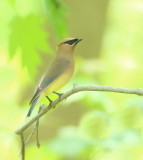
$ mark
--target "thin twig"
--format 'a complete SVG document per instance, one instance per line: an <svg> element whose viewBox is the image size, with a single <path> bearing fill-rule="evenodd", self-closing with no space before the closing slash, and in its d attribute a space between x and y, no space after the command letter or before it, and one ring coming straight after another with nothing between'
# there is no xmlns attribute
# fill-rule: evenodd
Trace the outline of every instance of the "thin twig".
<svg viewBox="0 0 143 160"><path fill-rule="evenodd" d="M39 119L38 117L36 124L36 137L37 147L39 148L40 147L39 136ZM39 113L40 113L42 109L43 109L45 105L41 105L39 108L38 114Z"/></svg>
<svg viewBox="0 0 143 160"><path fill-rule="evenodd" d="M27 144L32 137L36 129L36 124L33 129L27 139L25 143L25 146Z"/></svg>
<svg viewBox="0 0 143 160"><path fill-rule="evenodd" d="M39 118L36 123L36 137L37 147L40 148L39 135Z"/></svg>
<svg viewBox="0 0 143 160"><path fill-rule="evenodd" d="M27 144L32 137L35 131L36 131L36 137L38 149L40 147L39 138L39 118L36 122L36 124L28 137L25 143L25 146ZM39 108L38 113L42 112L41 111L45 106L46 105L41 105Z"/></svg>
<svg viewBox="0 0 143 160"><path fill-rule="evenodd" d="M25 145L23 133L20 134L21 140L21 145L22 143L21 148L22 146L21 150L21 154L22 160L25 160Z"/></svg>
<svg viewBox="0 0 143 160"><path fill-rule="evenodd" d="M47 106L39 113L26 123L15 132L15 133L19 135L35 122L41 117L45 114L52 108L53 108L63 100L75 93L83 91L95 91L112 92L119 93L130 94L143 95L143 89L129 88L123 88L107 86L74 86L74 88L70 90L65 93L59 98L52 102L51 103L49 106Z"/></svg>

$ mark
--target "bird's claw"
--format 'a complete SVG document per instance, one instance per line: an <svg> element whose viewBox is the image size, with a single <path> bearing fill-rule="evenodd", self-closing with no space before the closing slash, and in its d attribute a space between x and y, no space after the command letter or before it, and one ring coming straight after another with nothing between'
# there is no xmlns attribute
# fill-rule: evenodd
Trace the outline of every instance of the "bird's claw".
<svg viewBox="0 0 143 160"><path fill-rule="evenodd" d="M46 97L51 105L52 101L53 102L47 95Z"/></svg>
<svg viewBox="0 0 143 160"><path fill-rule="evenodd" d="M57 95L58 95L58 96L61 101L61 95L62 97L63 93L52 92Z"/></svg>

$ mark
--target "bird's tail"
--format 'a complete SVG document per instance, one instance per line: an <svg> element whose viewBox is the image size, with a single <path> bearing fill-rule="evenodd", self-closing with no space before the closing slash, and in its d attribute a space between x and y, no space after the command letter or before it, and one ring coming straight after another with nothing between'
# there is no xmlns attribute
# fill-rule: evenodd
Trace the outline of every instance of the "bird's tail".
<svg viewBox="0 0 143 160"><path fill-rule="evenodd" d="M26 118L27 120L29 118L37 102L39 98L38 96L32 103L29 110L27 115Z"/></svg>

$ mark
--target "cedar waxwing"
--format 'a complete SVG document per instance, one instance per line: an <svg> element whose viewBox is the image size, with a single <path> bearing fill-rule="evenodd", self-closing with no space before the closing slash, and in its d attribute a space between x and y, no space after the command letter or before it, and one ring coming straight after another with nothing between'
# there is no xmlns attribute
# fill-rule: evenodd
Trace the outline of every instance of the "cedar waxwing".
<svg viewBox="0 0 143 160"><path fill-rule="evenodd" d="M35 92L32 99L31 98L30 105L31 105L29 111L27 115L29 118L40 96L44 94L48 99L50 102L50 100L47 95L51 93L57 93L54 91L56 91L62 88L71 78L73 74L75 65L73 52L75 47L78 42L82 40L81 38L65 38L58 46L57 54L55 58L48 68L47 70L41 79L39 83L36 88Z"/></svg>

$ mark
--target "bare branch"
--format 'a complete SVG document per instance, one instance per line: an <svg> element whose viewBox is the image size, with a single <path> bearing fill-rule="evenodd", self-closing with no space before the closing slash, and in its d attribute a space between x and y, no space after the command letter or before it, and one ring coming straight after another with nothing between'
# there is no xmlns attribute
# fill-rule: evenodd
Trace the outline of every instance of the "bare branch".
<svg viewBox="0 0 143 160"><path fill-rule="evenodd" d="M39 118L36 123L36 137L37 147L40 148L39 135ZM44 109L46 106L43 104L44 105L40 105L38 113L40 113L42 109Z"/></svg>
<svg viewBox="0 0 143 160"><path fill-rule="evenodd" d="M54 101L48 106L46 106L43 110L30 120L21 127L15 132L16 134L21 135L21 133L22 133L30 126L34 123L41 117L45 114L52 108L57 107L55 106L61 102L59 101L62 101L68 97L78 92L85 91L94 91L111 92L119 93L130 94L143 95L143 89L129 88L112 87L110 86L82 86L74 85L73 89L70 90L65 93L59 98Z"/></svg>
<svg viewBox="0 0 143 160"><path fill-rule="evenodd" d="M25 145L29 142L33 135L35 131L37 126L35 125L33 129L29 135L26 141L25 140Z"/></svg>
<svg viewBox="0 0 143 160"><path fill-rule="evenodd" d="M39 118L36 122L36 124L28 137L25 143L25 146L27 144L32 137L35 131L36 131L36 135L37 147L39 148L40 147L39 136ZM39 113L40 113L42 109L46 107L46 105L40 105L38 112Z"/></svg>
<svg viewBox="0 0 143 160"><path fill-rule="evenodd" d="M22 146L21 151L22 160L25 160L25 145L23 133L20 134L21 140L21 148Z"/></svg>

